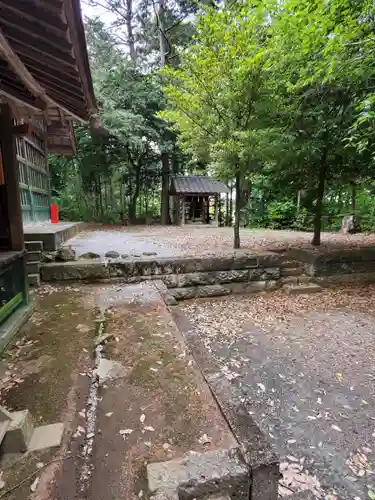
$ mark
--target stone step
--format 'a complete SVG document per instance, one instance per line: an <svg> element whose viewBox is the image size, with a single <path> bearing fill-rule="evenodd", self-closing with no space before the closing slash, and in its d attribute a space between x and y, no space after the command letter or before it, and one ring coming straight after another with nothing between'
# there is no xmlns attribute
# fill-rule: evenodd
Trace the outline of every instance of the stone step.
<svg viewBox="0 0 375 500"><path fill-rule="evenodd" d="M34 273L36 274L29 274L28 277L28 282L29 286L39 287L40 285L40 274L38 273Z"/></svg>
<svg viewBox="0 0 375 500"><path fill-rule="evenodd" d="M26 256L27 260L27 262L40 262L42 253L41 251L28 251Z"/></svg>
<svg viewBox="0 0 375 500"><path fill-rule="evenodd" d="M43 242L41 241L25 241L25 248L29 251L43 251Z"/></svg>
<svg viewBox="0 0 375 500"><path fill-rule="evenodd" d="M148 486L151 494L177 492L177 498L204 499L217 499L225 500L228 495L230 499L235 493L237 500L248 500L250 480L248 467L242 461L235 450L217 450L204 453L198 453L190 454L180 459L171 460L166 462L151 463L147 465Z"/></svg>
<svg viewBox="0 0 375 500"><path fill-rule="evenodd" d="M285 286L286 291L288 295L292 295L309 294L320 292L322 291L322 288L318 285L314 283L307 283L303 284L299 284L295 285L290 284Z"/></svg>
<svg viewBox="0 0 375 500"><path fill-rule="evenodd" d="M28 275L39 274L40 272L40 261L28 261L26 265Z"/></svg>
<svg viewBox="0 0 375 500"><path fill-rule="evenodd" d="M300 276L301 275L304 273L304 269L301 267L291 267L289 268L281 268L281 276L284 277Z"/></svg>

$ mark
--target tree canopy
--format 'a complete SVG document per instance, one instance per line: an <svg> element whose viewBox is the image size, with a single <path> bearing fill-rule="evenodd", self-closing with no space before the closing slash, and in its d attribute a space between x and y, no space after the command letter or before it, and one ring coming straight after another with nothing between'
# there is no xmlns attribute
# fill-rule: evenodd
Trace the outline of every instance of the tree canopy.
<svg viewBox="0 0 375 500"><path fill-rule="evenodd" d="M162 223L169 223L168 188L170 175L203 169L235 187L234 247L240 247L239 225L314 229L313 244L319 244L321 229L338 229L341 215L350 213L362 215L364 229L373 229L375 206L373 199L375 75L373 59L375 8L370 0L248 0L205 2L190 0L89 0L91 4L111 11L111 22L104 24L97 18L87 20L86 27L95 91L99 102L102 127L96 131L86 127L77 127L78 152L71 162L56 158L51 159L54 190L65 210L78 210L80 217L118 222L124 218L135 220L149 213L160 215ZM227 203L227 222L231 224L232 214Z"/></svg>

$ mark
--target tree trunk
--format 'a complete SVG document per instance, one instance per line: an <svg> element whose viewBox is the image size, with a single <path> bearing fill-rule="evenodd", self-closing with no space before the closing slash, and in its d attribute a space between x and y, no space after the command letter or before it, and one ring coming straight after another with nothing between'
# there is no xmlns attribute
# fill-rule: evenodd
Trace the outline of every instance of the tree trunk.
<svg viewBox="0 0 375 500"><path fill-rule="evenodd" d="M324 153L321 162L319 172L318 180L317 195L315 211L314 222L314 234L312 242L312 245L317 246L321 244L322 215L323 211L323 201L325 185L326 173L326 153Z"/></svg>
<svg viewBox="0 0 375 500"><path fill-rule="evenodd" d="M161 156L162 167L161 174L162 185L161 202L161 225L169 225L169 156L165 151ZM159 0L159 7L157 17L159 36L160 63L162 67L167 64L168 49L167 46L165 32L165 0Z"/></svg>
<svg viewBox="0 0 375 500"><path fill-rule="evenodd" d="M239 250L240 246L240 222L241 200L241 191L240 180L241 182L240 172L237 167L235 182L235 192L236 196L235 211L234 237L234 248Z"/></svg>
<svg viewBox="0 0 375 500"><path fill-rule="evenodd" d="M167 153L162 153L161 158L162 163L161 178L162 183L161 202L161 225L169 225L169 158Z"/></svg>
<svg viewBox="0 0 375 500"><path fill-rule="evenodd" d="M141 180L141 174L140 165L136 165L135 176L135 184L133 193L131 197L130 196L129 209L129 221L134 222L136 218L137 214L137 202L139 197Z"/></svg>
<svg viewBox="0 0 375 500"><path fill-rule="evenodd" d="M161 66L167 65L167 47L165 31L165 0L159 0L159 7L157 17L158 30L159 40L160 62Z"/></svg>
<svg viewBox="0 0 375 500"><path fill-rule="evenodd" d="M226 205L225 203L226 210L225 225L228 226L229 226L229 193L227 193L226 196Z"/></svg>
<svg viewBox="0 0 375 500"><path fill-rule="evenodd" d="M232 226L233 210L233 184L231 180L230 191L229 210L228 222L228 226Z"/></svg>
<svg viewBox="0 0 375 500"><path fill-rule="evenodd" d="M297 202L296 215L298 216L300 212L301 198L301 190L298 190L297 197Z"/></svg>
<svg viewBox="0 0 375 500"><path fill-rule="evenodd" d="M351 182L351 209L353 217L355 215L356 207L356 185L354 181L352 184Z"/></svg>
<svg viewBox="0 0 375 500"><path fill-rule="evenodd" d="M133 0L126 0L126 25L128 42L130 57L132 62L135 63L137 58L134 37L132 21L133 19Z"/></svg>

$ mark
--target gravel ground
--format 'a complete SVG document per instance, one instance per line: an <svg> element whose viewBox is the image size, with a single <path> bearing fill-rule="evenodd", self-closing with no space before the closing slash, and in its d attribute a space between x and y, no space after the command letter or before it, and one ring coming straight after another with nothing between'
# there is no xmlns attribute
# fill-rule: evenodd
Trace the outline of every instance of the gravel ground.
<svg viewBox="0 0 375 500"><path fill-rule="evenodd" d="M134 226L129 227L117 226L94 225L70 240L66 244L72 246L76 251L78 256L87 252L96 252L102 257L107 251L116 251L121 254L140 256L145 252L152 252L159 256L169 257L179 255L196 255L213 254L218 255L233 252L233 228L216 228L208 226L184 227L170 226L166 227L158 226ZM245 250L259 250L271 248L300 247L309 246L313 235L307 232L266 230L258 229L241 229L241 248ZM331 248L338 247L351 247L375 244L375 234L344 235L337 233L322 233L322 246Z"/></svg>
<svg viewBox="0 0 375 500"><path fill-rule="evenodd" d="M265 295L234 296L213 300L196 300L184 305L183 310L195 326L213 368L233 383L233 397L245 404L257 423L273 443L281 457L281 469L284 476L280 484L280 494L285 497L295 491L311 489L317 497L331 500L335 498L363 500L372 496L374 490L375 444L375 286L360 287L344 287L339 290L327 290L315 295L287 297L283 291Z"/></svg>

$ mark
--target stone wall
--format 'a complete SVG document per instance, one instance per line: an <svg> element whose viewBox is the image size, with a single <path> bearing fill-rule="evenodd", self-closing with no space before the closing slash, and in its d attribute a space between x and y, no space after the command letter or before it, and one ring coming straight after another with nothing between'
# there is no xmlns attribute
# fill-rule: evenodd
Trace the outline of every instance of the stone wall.
<svg viewBox="0 0 375 500"><path fill-rule="evenodd" d="M57 262L42 265L41 276L44 281L60 281L73 280L98 281L118 279L127 283L133 283L145 280L160 280L168 290L170 296L178 300L200 297L227 295L233 293L239 293L258 292L264 290L273 290L292 280L296 281L298 275L302 272L295 261L278 254L270 252L266 253L249 254L240 252L235 254L223 256L164 258L119 259L108 262L78 261L61 263Z"/></svg>
<svg viewBox="0 0 375 500"><path fill-rule="evenodd" d="M331 250L323 249L300 249L290 250L289 255L301 263L306 274L312 278L316 283L325 284L344 283L349 282L368 283L375 282L375 247L359 247L351 249L335 249Z"/></svg>

